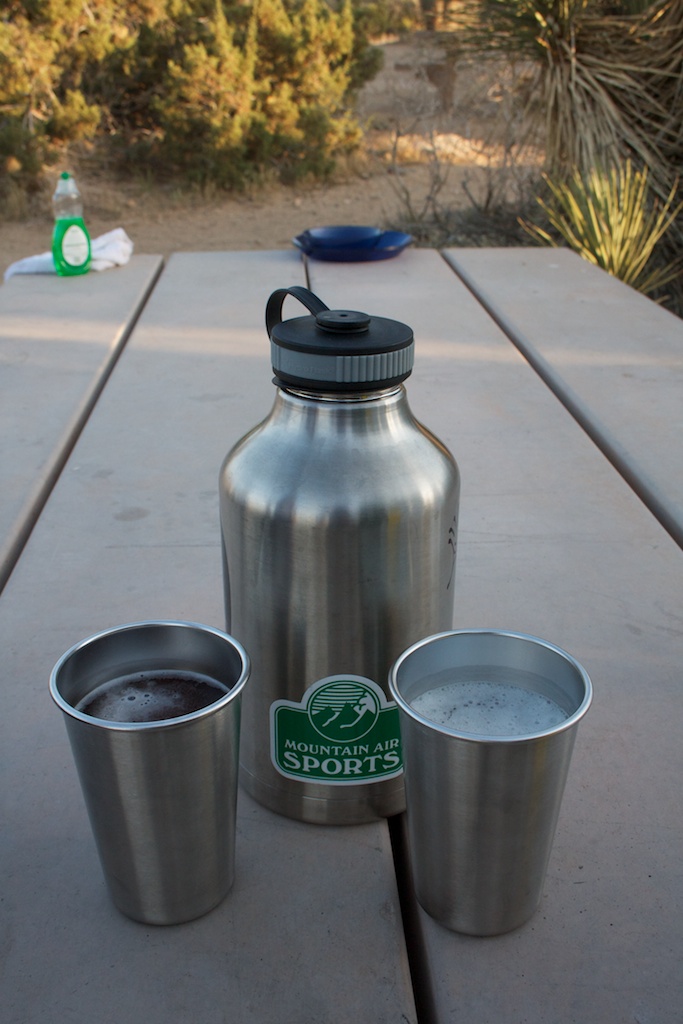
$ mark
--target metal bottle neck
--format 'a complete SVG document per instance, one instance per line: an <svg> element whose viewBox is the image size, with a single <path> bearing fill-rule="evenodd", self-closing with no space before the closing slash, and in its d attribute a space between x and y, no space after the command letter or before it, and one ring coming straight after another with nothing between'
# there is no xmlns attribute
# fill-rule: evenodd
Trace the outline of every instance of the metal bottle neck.
<svg viewBox="0 0 683 1024"><path fill-rule="evenodd" d="M286 395L305 400L335 404L356 404L382 400L405 394L405 388L401 383L384 389L364 392L322 392L285 386L280 382L276 382L278 389Z"/></svg>

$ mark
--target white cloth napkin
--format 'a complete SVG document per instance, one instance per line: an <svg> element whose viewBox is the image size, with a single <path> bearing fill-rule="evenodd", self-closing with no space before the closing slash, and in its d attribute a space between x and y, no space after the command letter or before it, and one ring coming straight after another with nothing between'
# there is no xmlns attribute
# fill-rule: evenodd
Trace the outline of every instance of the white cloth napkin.
<svg viewBox="0 0 683 1024"><path fill-rule="evenodd" d="M117 228L91 240L91 259L90 270L99 271L110 269L116 266L123 266L128 262L133 251L133 243L123 228ZM55 273L53 258L51 251L24 258L11 264L4 273L5 282L15 274L38 274Z"/></svg>

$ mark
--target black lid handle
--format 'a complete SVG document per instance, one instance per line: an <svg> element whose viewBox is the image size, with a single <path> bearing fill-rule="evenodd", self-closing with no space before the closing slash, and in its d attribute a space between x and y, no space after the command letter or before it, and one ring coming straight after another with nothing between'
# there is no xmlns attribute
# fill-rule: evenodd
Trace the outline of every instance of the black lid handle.
<svg viewBox="0 0 683 1024"><path fill-rule="evenodd" d="M274 328L282 321L282 311L285 298L290 295L296 298L314 315L330 308L311 291L305 287L295 285L287 288L281 288L272 293L267 303L266 310L266 325L269 338Z"/></svg>

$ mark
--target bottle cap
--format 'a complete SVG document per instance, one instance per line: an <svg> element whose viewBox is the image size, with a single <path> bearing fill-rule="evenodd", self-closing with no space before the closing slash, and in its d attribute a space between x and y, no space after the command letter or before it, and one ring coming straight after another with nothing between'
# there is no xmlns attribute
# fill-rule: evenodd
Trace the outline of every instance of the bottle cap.
<svg viewBox="0 0 683 1024"><path fill-rule="evenodd" d="M411 328L401 322L346 309L331 310L311 291L298 285L273 292L266 307L266 323L271 343L272 367L279 384L324 392L351 392L377 390L395 385L407 378L412 371L414 355L414 336ZM282 321L282 307L287 294L297 297L313 315Z"/></svg>

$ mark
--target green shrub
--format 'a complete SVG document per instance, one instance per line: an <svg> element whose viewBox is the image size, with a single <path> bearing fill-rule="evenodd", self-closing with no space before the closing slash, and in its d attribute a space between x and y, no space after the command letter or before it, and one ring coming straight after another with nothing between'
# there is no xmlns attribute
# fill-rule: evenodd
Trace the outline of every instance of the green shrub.
<svg viewBox="0 0 683 1024"><path fill-rule="evenodd" d="M136 0L91 0L87 5L77 0L9 0L0 19L0 136L8 147L3 153L23 163L29 150L41 161L49 160L56 147L93 138L108 148L131 170L138 162L157 173L178 174L202 184L212 181L231 188L266 170L288 179L329 173L336 156L358 143L361 133L348 109L350 94L378 70L378 59L355 20L350 0L335 8L320 0Z"/></svg>
<svg viewBox="0 0 683 1024"><path fill-rule="evenodd" d="M420 27L420 6L413 0L361 0L355 8L355 17L364 34L372 39L384 36L397 35L401 36Z"/></svg>
<svg viewBox="0 0 683 1024"><path fill-rule="evenodd" d="M88 104L82 92L69 89L65 91L64 99L54 98L51 116L46 125L46 132L54 142L64 142L79 141L93 138L96 134L100 124L102 113L99 104Z"/></svg>

